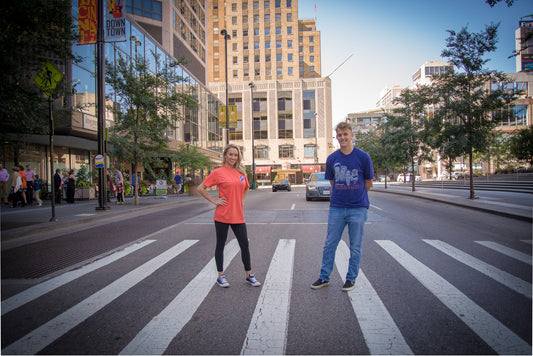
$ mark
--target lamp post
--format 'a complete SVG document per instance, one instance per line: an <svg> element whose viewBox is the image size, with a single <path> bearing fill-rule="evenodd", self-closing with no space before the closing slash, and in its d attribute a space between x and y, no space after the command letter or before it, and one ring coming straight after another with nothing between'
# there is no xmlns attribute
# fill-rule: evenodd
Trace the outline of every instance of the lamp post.
<svg viewBox="0 0 533 356"><path fill-rule="evenodd" d="M229 121L228 100L228 73L227 52L227 41L232 38L231 37L226 30L227 29L222 29L221 31L221 35L224 36L225 46L225 97L226 115L225 113L226 125L226 145L229 144Z"/></svg>
<svg viewBox="0 0 533 356"><path fill-rule="evenodd" d="M318 158L318 144L317 140L318 138L318 115L316 111L314 112L315 120L315 155L314 159L315 167L315 172L317 172Z"/></svg>
<svg viewBox="0 0 533 356"><path fill-rule="evenodd" d="M256 185L255 164L255 155L254 138L255 134L254 133L254 126L253 105L253 90L255 86L253 82L248 83L250 87L251 101L251 126L252 130L251 134L252 134L251 138L252 148L252 189L256 189Z"/></svg>

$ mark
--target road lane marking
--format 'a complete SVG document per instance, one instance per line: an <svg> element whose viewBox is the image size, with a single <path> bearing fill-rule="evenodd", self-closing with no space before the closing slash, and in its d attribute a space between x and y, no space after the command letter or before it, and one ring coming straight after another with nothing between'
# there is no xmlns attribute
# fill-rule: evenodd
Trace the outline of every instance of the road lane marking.
<svg viewBox="0 0 533 356"><path fill-rule="evenodd" d="M529 255L513 249L507 247L498 243L490 241L475 241L475 242L500 253L528 264L532 266L532 257Z"/></svg>
<svg viewBox="0 0 533 356"><path fill-rule="evenodd" d="M372 204L370 204L371 207L380 211L382 211L384 210Z"/></svg>
<svg viewBox="0 0 533 356"><path fill-rule="evenodd" d="M281 355L285 354L292 282L295 246L295 239L281 239L278 243L276 250L273 257L253 315L248 330L240 355Z"/></svg>
<svg viewBox="0 0 533 356"><path fill-rule="evenodd" d="M531 354L531 346L492 316L476 304L446 280L403 250L394 242L387 240L374 240L378 244L445 305L461 320L468 326L495 351L499 354Z"/></svg>
<svg viewBox="0 0 533 356"><path fill-rule="evenodd" d="M1 316L25 304L40 297L45 294L70 282L87 274L105 266L142 248L155 241L156 240L145 240L141 242L134 244L101 259L95 261L78 269L68 272L32 287L1 302Z"/></svg>
<svg viewBox="0 0 533 356"><path fill-rule="evenodd" d="M295 204L294 202L291 206L290 210L294 210L295 208Z"/></svg>
<svg viewBox="0 0 533 356"><path fill-rule="evenodd" d="M162 355L168 347L171 342L182 329L190 320L200 305L204 300L214 285L216 278L216 265L214 257L209 262L194 279L192 279L184 289L156 316L144 327L120 353L123 355ZM236 239L232 239L226 246L224 252L224 268L225 270L240 249Z"/></svg>
<svg viewBox="0 0 533 356"><path fill-rule="evenodd" d="M34 330L2 350L2 354L35 354L84 321L157 270L197 242L199 240L184 240L177 245L169 249L97 292L53 319Z"/></svg>
<svg viewBox="0 0 533 356"><path fill-rule="evenodd" d="M360 270L355 285L355 290L348 292L348 295L362 332L371 355L402 355L413 354L396 324L383 303L361 269ZM336 252L335 260L337 269L343 280L348 271L350 252L346 243L341 240Z"/></svg>
<svg viewBox="0 0 533 356"><path fill-rule="evenodd" d="M456 248L442 241L436 240L431 240L423 239L423 241L434 247L444 253L462 263L482 273L498 282L531 299L532 297L532 285L529 283L482 261L472 256L467 254Z"/></svg>

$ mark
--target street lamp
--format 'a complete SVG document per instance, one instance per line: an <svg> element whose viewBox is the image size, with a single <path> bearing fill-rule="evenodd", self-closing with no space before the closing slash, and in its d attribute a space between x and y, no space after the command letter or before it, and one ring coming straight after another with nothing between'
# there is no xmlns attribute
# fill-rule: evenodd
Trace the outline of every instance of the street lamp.
<svg viewBox="0 0 533 356"><path fill-rule="evenodd" d="M227 41L232 38L231 37L226 30L227 29L222 29L221 31L221 35L224 36L225 44L225 84L226 86L225 91L225 95L226 103L225 101L226 111L225 117L226 121L226 145L229 144L229 120L228 99L228 73L227 52Z"/></svg>
<svg viewBox="0 0 533 356"><path fill-rule="evenodd" d="M318 115L316 111L314 112L315 120L315 158L314 156L315 169L316 173L318 171L317 167L318 163L318 145L317 141L318 133Z"/></svg>
<svg viewBox="0 0 533 356"><path fill-rule="evenodd" d="M253 90L255 86L253 82L248 83L250 87L251 101L251 121L252 135L251 139L252 147L252 189L255 189L256 185L255 184L256 180L255 169L255 157L254 136L254 126L253 105Z"/></svg>

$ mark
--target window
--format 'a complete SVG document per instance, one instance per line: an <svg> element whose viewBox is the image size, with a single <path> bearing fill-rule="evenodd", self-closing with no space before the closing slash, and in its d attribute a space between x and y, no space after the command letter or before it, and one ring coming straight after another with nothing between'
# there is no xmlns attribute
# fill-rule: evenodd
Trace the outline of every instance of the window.
<svg viewBox="0 0 533 356"><path fill-rule="evenodd" d="M245 64L249 63L249 56L243 56L243 63Z"/></svg>
<svg viewBox="0 0 533 356"><path fill-rule="evenodd" d="M253 22L255 23L259 23L259 15L254 15L253 18Z"/></svg>
<svg viewBox="0 0 533 356"><path fill-rule="evenodd" d="M276 43L276 48L282 48L282 42L281 40L277 40Z"/></svg>
<svg viewBox="0 0 533 356"><path fill-rule="evenodd" d="M243 44L243 48L244 50L248 50L249 49L249 45L248 42L244 42Z"/></svg>
<svg viewBox="0 0 533 356"><path fill-rule="evenodd" d="M266 146L256 146L255 149L255 158L258 159L268 159L268 147Z"/></svg>
<svg viewBox="0 0 533 356"><path fill-rule="evenodd" d="M293 41L291 40L287 40L287 46L288 48L292 48L293 46Z"/></svg>
<svg viewBox="0 0 533 356"><path fill-rule="evenodd" d="M288 26L287 29L287 34L290 35L293 33L292 30L292 26Z"/></svg>
<svg viewBox="0 0 533 356"><path fill-rule="evenodd" d="M248 35L248 29L243 29L243 37L247 37Z"/></svg>
<svg viewBox="0 0 533 356"><path fill-rule="evenodd" d="M280 76L283 74L282 67L278 67L277 69L276 67L276 74Z"/></svg>
<svg viewBox="0 0 533 356"><path fill-rule="evenodd" d="M233 25L237 25L237 16L232 16L232 23Z"/></svg>
<svg viewBox="0 0 533 356"><path fill-rule="evenodd" d="M279 158L293 158L293 146L291 145L283 145L279 146Z"/></svg>
<svg viewBox="0 0 533 356"><path fill-rule="evenodd" d="M160 21L162 21L162 2L155 0L145 0L142 2L138 1L132 2L127 1L126 7L126 11L133 14Z"/></svg>
<svg viewBox="0 0 533 356"><path fill-rule="evenodd" d="M292 13L287 13L287 20L288 22L292 21Z"/></svg>
<svg viewBox="0 0 533 356"><path fill-rule="evenodd" d="M259 49L260 47L260 43L259 45L260 42L259 41L255 41L254 44L254 49Z"/></svg>
<svg viewBox="0 0 533 356"><path fill-rule="evenodd" d="M316 157L316 146L313 144L306 144L308 145L304 145L304 157L307 158L312 158Z"/></svg>
<svg viewBox="0 0 533 356"><path fill-rule="evenodd" d="M287 8L291 8L292 4L292 1L291 0L287 0L286 4Z"/></svg>
<svg viewBox="0 0 533 356"><path fill-rule="evenodd" d="M299 52L302 53L303 51L303 46L299 46Z"/></svg>
<svg viewBox="0 0 533 356"><path fill-rule="evenodd" d="M237 43L233 43L232 45L232 49L233 51L237 51Z"/></svg>
<svg viewBox="0 0 533 356"><path fill-rule="evenodd" d="M303 43L303 37L301 36L299 36L299 43Z"/></svg>
<svg viewBox="0 0 533 356"><path fill-rule="evenodd" d="M237 30L232 30L232 38L236 38L237 36Z"/></svg>
<svg viewBox="0 0 533 356"><path fill-rule="evenodd" d="M233 78L237 78L238 76L238 70L233 70Z"/></svg>
<svg viewBox="0 0 533 356"><path fill-rule="evenodd" d="M247 24L248 22L248 17L247 15L243 15L242 18L242 20L243 24Z"/></svg>
<svg viewBox="0 0 533 356"><path fill-rule="evenodd" d="M258 10L259 8L259 1L254 1L253 4L253 8L254 10Z"/></svg>
<svg viewBox="0 0 533 356"><path fill-rule="evenodd" d="M238 64L238 57L237 56L233 56L233 64Z"/></svg>
<svg viewBox="0 0 533 356"><path fill-rule="evenodd" d="M275 31L276 33L276 35L281 35L282 33L282 28L280 27L276 27Z"/></svg>
<svg viewBox="0 0 533 356"><path fill-rule="evenodd" d="M258 28L254 28L254 36L259 36L260 34L260 29Z"/></svg>
<svg viewBox="0 0 533 356"><path fill-rule="evenodd" d="M265 27L264 32L265 36L269 36L270 34L270 27Z"/></svg>
<svg viewBox="0 0 533 356"><path fill-rule="evenodd" d="M281 62L282 60L282 54L276 54L276 60L277 62Z"/></svg>
<svg viewBox="0 0 533 356"><path fill-rule="evenodd" d="M288 75L293 75L293 67L288 67Z"/></svg>
<svg viewBox="0 0 533 356"><path fill-rule="evenodd" d="M287 58L289 62L292 62L293 60L293 55L292 53L288 53L288 54Z"/></svg>
<svg viewBox="0 0 533 356"><path fill-rule="evenodd" d="M277 13L276 15L275 13L275 21L277 22L281 21L281 14Z"/></svg>
<svg viewBox="0 0 533 356"><path fill-rule="evenodd" d="M266 54L265 57L265 62L270 62L271 60L271 56L270 54Z"/></svg>
<svg viewBox="0 0 533 356"><path fill-rule="evenodd" d="M280 8L281 6L281 0L275 0L275 8Z"/></svg>
<svg viewBox="0 0 533 356"><path fill-rule="evenodd" d="M232 11L235 11L233 12L237 11L237 3L232 3Z"/></svg>
<svg viewBox="0 0 533 356"><path fill-rule="evenodd" d="M269 49L271 48L271 44L270 41L265 41L265 49Z"/></svg>
<svg viewBox="0 0 533 356"><path fill-rule="evenodd" d="M311 138L316 137L316 118L315 114L316 110L315 103L315 91L311 90L305 90L303 93L303 120L304 138Z"/></svg>
<svg viewBox="0 0 533 356"><path fill-rule="evenodd" d="M315 71L315 67L314 66L310 66L310 71L313 72Z"/></svg>
<svg viewBox="0 0 533 356"><path fill-rule="evenodd" d="M243 2L242 5L242 10L247 10L248 8L248 4L247 2Z"/></svg>
<svg viewBox="0 0 533 356"><path fill-rule="evenodd" d="M310 62L314 62L314 56L310 56Z"/></svg>
<svg viewBox="0 0 533 356"><path fill-rule="evenodd" d="M269 9L270 7L270 1L264 1L264 7L265 9Z"/></svg>
<svg viewBox="0 0 533 356"><path fill-rule="evenodd" d="M260 55L254 55L254 61L255 63L259 63L260 61Z"/></svg>
<svg viewBox="0 0 533 356"><path fill-rule="evenodd" d="M309 42L312 42L310 43L314 42L314 36L309 36Z"/></svg>
<svg viewBox="0 0 533 356"><path fill-rule="evenodd" d="M314 46L310 46L309 49L309 50L312 54L314 51Z"/></svg>
<svg viewBox="0 0 533 356"><path fill-rule="evenodd" d="M292 114L278 114L278 138L282 139L285 138L293 138L293 125Z"/></svg>
<svg viewBox="0 0 533 356"><path fill-rule="evenodd" d="M303 62L304 61L304 57L303 56L299 56L299 62Z"/></svg>
<svg viewBox="0 0 533 356"><path fill-rule="evenodd" d="M260 76L260 68L255 68L254 73L255 76Z"/></svg>
<svg viewBox="0 0 533 356"><path fill-rule="evenodd" d="M265 14L264 17L264 21L265 23L269 23L270 21L270 14Z"/></svg>

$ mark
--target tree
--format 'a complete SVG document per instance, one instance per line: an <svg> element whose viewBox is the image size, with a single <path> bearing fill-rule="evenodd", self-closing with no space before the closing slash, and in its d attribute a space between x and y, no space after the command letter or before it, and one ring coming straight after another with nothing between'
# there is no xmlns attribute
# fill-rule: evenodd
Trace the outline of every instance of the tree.
<svg viewBox="0 0 533 356"><path fill-rule="evenodd" d="M49 59L64 64L73 59L71 45L76 36L72 21L70 0L25 0L23 1L2 1L0 7L0 46L4 54L0 58L0 122L0 139L8 141L14 133L20 140L24 135L48 133L48 101L41 91L35 84L33 78ZM55 92L60 93L66 90L67 85L60 85Z"/></svg>
<svg viewBox="0 0 533 356"><path fill-rule="evenodd" d="M415 162L419 168L421 161L431 161L430 148L428 144L428 137L427 133L424 129L425 123L425 106L430 104L432 98L429 94L430 87L425 86L420 86L413 89L407 89L403 90L400 96L394 99L394 104L401 104L398 108L394 109L394 114L389 117L384 125L385 132L382 138L382 142L390 147L394 147L395 157L394 161L405 166L409 164L413 175L411 182L412 186L412 191L415 191Z"/></svg>
<svg viewBox="0 0 533 356"><path fill-rule="evenodd" d="M506 92L500 89L491 88L490 84L495 82L500 83L508 81L504 75L495 71L489 71L483 67L489 61L483 58L485 54L496 49L498 24L491 24L479 33L470 33L465 26L460 32L448 31L450 35L446 40L446 48L442 53L442 57L447 57L459 72L439 75L433 78L434 97L439 103L432 125L442 125L441 140L447 141L454 156L468 155L470 176L470 200L475 198L473 171L473 156L474 150L482 153L487 151L495 124L491 116L492 112L507 105L513 97L513 93Z"/></svg>
<svg viewBox="0 0 533 356"><path fill-rule="evenodd" d="M397 158L394 154L394 148L392 147L382 140L379 130L374 130L368 132L362 133L357 136L357 147L368 153L372 160L375 172L380 169L385 170L385 188L387 188L387 183L388 175L391 171L400 166Z"/></svg>
<svg viewBox="0 0 533 356"><path fill-rule="evenodd" d="M523 160L529 162L530 166L533 166L533 126L530 126L529 128L522 130L510 140L510 150L511 154L519 160Z"/></svg>
<svg viewBox="0 0 533 356"><path fill-rule="evenodd" d="M213 165L208 156L198 151L197 147L182 143L177 154L175 155L175 159L183 169L187 169L194 172L194 171L200 169L209 168Z"/></svg>
<svg viewBox="0 0 533 356"><path fill-rule="evenodd" d="M106 62L106 82L113 90L109 97L114 98L113 110L115 117L115 123L112 127L110 140L113 148L113 153L120 161L132 164L132 171L136 172L139 165L146 166L150 164L156 164L171 154L168 148L169 139L165 133L169 130L175 128L175 123L179 120L182 106L193 107L197 104L191 96L179 90L178 84L184 79L175 73L174 67L181 63L161 63L158 56L152 52L153 61L140 56L131 61L119 56L117 63ZM137 186L140 180L136 178L134 205L139 204Z"/></svg>

